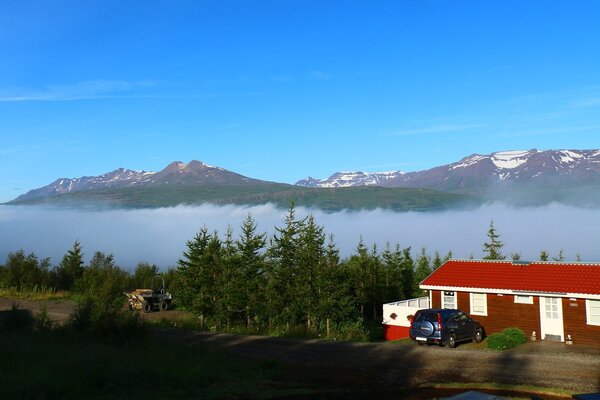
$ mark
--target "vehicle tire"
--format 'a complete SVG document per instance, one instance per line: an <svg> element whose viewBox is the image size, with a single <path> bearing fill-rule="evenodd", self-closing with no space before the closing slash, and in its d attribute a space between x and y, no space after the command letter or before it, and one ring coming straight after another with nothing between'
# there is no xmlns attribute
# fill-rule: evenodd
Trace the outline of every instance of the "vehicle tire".
<svg viewBox="0 0 600 400"><path fill-rule="evenodd" d="M159 309L162 313L162 311L167 311L168 309L168 303L164 301L160 301L162 302L159 302Z"/></svg>
<svg viewBox="0 0 600 400"><path fill-rule="evenodd" d="M142 308L145 313L148 313L152 311L152 305L148 302L144 301L142 305Z"/></svg>
<svg viewBox="0 0 600 400"><path fill-rule="evenodd" d="M483 334L481 330L479 329L475 331L473 338L473 342L476 343L480 343L483 339Z"/></svg>
<svg viewBox="0 0 600 400"><path fill-rule="evenodd" d="M448 338L447 345L448 343L448 347L453 348L457 347L456 346L456 338L454 334L451 334Z"/></svg>

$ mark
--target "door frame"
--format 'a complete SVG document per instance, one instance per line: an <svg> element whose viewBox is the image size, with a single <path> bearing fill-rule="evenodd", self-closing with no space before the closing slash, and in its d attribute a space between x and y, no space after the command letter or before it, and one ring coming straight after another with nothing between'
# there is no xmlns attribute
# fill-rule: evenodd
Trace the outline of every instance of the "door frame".
<svg viewBox="0 0 600 400"><path fill-rule="evenodd" d="M540 316L540 338L544 340L546 334L555 335L560 335L561 342L564 342L564 320L562 302L562 297L547 297L539 296ZM556 300L557 304L558 318L546 318L546 300Z"/></svg>

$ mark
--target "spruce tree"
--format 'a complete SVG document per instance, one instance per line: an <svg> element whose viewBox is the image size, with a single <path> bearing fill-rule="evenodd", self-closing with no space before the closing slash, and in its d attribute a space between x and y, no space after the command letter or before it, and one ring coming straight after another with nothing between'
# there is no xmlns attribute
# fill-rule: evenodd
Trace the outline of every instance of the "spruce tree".
<svg viewBox="0 0 600 400"><path fill-rule="evenodd" d="M542 250L540 253L539 260L542 261L548 261L549 257L548 252L546 250Z"/></svg>
<svg viewBox="0 0 600 400"><path fill-rule="evenodd" d="M72 249L68 250L66 254L63 256L62 260L56 269L57 285L57 289L62 290L71 290L76 280L80 279L84 271L84 265L82 249L79 241L77 239L73 245Z"/></svg>
<svg viewBox="0 0 600 400"><path fill-rule="evenodd" d="M489 229L487 235L490 241L483 244L483 249L484 255L483 259L490 260L502 260L506 258L506 256L502 255L501 250L504 244L499 240L500 235L496 233L493 221L491 221Z"/></svg>
<svg viewBox="0 0 600 400"><path fill-rule="evenodd" d="M431 274L432 270L430 265L431 263L430 258L431 257L427 256L425 247L422 247L421 252L416 262L417 265L415 275L415 291L422 294L423 293L418 286L419 284Z"/></svg>
<svg viewBox="0 0 600 400"><path fill-rule="evenodd" d="M563 262L565 260L564 253L562 249L561 248L557 257L553 257L553 260L559 262Z"/></svg>
<svg viewBox="0 0 600 400"><path fill-rule="evenodd" d="M326 256L325 237L324 228L316 224L314 218L311 214L302 226L298 236L297 261L297 269L295 277L295 293L293 303L297 322L306 322L308 330L313 328L316 321L318 324L319 292L319 278L326 266L327 261Z"/></svg>
<svg viewBox="0 0 600 400"><path fill-rule="evenodd" d="M267 300L270 321L277 324L282 323L289 327L295 323L294 307L295 285L295 277L297 273L297 258L298 236L303 228L304 220L296 220L295 213L294 204L292 204L284 220L284 226L280 228L276 227L270 246L267 252L268 261Z"/></svg>
<svg viewBox="0 0 600 400"><path fill-rule="evenodd" d="M205 257L211 237L205 225L195 236L192 240L187 241L187 250L183 252L183 256L178 262L178 267L177 271L179 286L179 291L177 299L182 306L198 314L201 318L202 324L209 310L207 294L209 290L208 285L207 268L205 264Z"/></svg>
<svg viewBox="0 0 600 400"><path fill-rule="evenodd" d="M436 251L434 255L434 257L432 261L432 268L434 271L438 269L443 263L443 262L438 251Z"/></svg>
<svg viewBox="0 0 600 400"><path fill-rule="evenodd" d="M265 320L267 311L264 304L265 292L265 257L263 253L266 243L266 234L261 234L257 233L257 225L250 212L241 225L241 231L240 236L236 244L239 256L240 274L237 278L238 287L240 298L239 307L244 308L245 312L246 323L249 327L253 320L259 322Z"/></svg>
<svg viewBox="0 0 600 400"><path fill-rule="evenodd" d="M359 307L361 317L365 319L365 306L367 305L369 298L369 284L368 269L369 257L368 250L361 235L355 252L345 263L351 277L352 285L352 292L356 302Z"/></svg>
<svg viewBox="0 0 600 400"><path fill-rule="evenodd" d="M411 255L411 248L410 246L403 249L402 256L401 282L402 286L402 291L403 299L407 299L414 298L416 285L415 282L415 268L413 259Z"/></svg>

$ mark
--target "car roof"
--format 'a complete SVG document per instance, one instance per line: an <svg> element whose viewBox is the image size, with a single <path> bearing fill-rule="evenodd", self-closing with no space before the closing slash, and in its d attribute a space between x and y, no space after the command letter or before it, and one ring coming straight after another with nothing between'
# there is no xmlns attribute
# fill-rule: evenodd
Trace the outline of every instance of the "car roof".
<svg viewBox="0 0 600 400"><path fill-rule="evenodd" d="M422 313L440 313L445 314L457 312L462 312L461 310L455 309L443 309L435 308L431 308L429 309L422 309L417 311L417 312Z"/></svg>

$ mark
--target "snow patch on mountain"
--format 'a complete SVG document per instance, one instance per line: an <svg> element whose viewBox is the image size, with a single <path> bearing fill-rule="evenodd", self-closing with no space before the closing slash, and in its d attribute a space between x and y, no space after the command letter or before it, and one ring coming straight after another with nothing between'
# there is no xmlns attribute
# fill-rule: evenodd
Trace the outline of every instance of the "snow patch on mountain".
<svg viewBox="0 0 600 400"><path fill-rule="evenodd" d="M572 163L579 159L583 157L583 155L573 151L565 150L563 150L559 152L560 161L563 163Z"/></svg>
<svg viewBox="0 0 600 400"><path fill-rule="evenodd" d="M505 151L491 154L491 160L496 167L500 169L514 169L527 162L531 151Z"/></svg>
<svg viewBox="0 0 600 400"><path fill-rule="evenodd" d="M405 172L399 171L388 171L384 172L375 172L371 173L359 172L337 172L325 179L318 179L310 177L297 182L296 185L309 187L333 188L359 186L377 186L381 185L386 181L394 179L405 174Z"/></svg>
<svg viewBox="0 0 600 400"><path fill-rule="evenodd" d="M454 164L450 167L450 171L455 169L468 167L477 163L481 161L482 160L490 158L488 156L474 155L465 159L461 162Z"/></svg>

